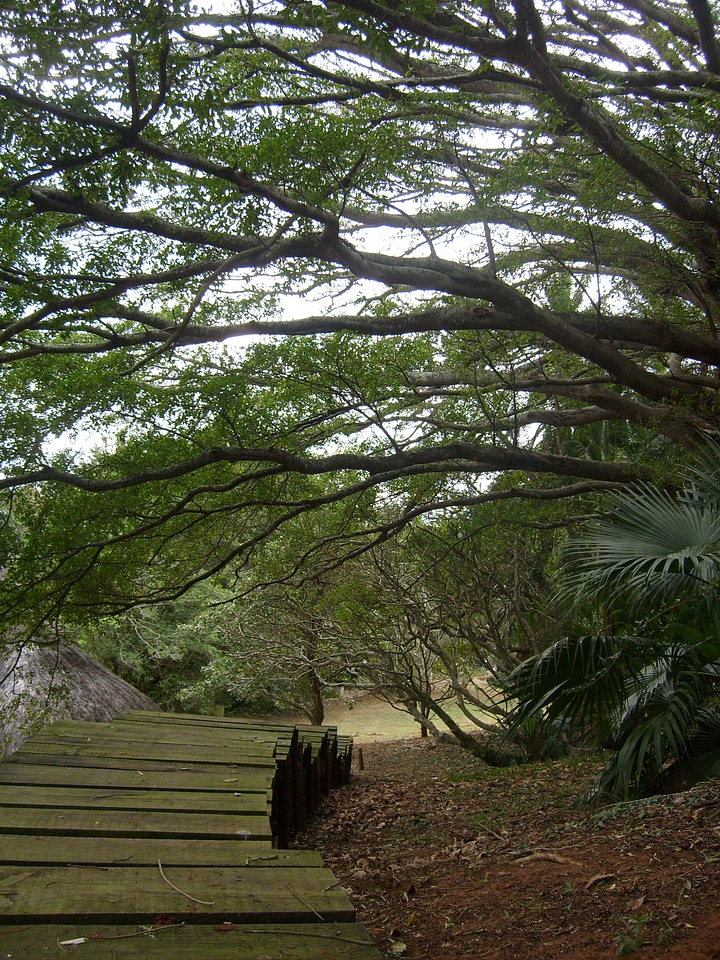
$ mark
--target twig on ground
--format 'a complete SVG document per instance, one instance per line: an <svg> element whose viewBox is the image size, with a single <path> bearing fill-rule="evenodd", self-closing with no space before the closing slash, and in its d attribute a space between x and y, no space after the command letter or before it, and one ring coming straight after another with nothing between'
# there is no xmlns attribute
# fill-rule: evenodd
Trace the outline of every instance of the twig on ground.
<svg viewBox="0 0 720 960"><path fill-rule="evenodd" d="M505 842L506 838L502 836L494 830L481 821L479 821L477 825L484 830L489 834L499 840Z"/></svg>
<svg viewBox="0 0 720 960"><path fill-rule="evenodd" d="M539 861L547 861L560 864L566 864L581 865L575 860L552 852L534 851L522 855L516 858L516 862L523 864Z"/></svg>

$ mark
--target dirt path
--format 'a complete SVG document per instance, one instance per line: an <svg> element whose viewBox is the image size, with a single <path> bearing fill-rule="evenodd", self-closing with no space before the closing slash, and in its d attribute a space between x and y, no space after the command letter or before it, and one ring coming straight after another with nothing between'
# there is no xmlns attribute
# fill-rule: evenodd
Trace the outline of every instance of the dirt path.
<svg viewBox="0 0 720 960"><path fill-rule="evenodd" d="M591 811L574 809L571 803L588 783L597 765L586 759L497 770L485 767L458 748L415 739L363 744L365 771L355 773L352 784L336 792L299 845L318 847L357 905L360 918L390 955L437 960L465 957L469 960L604 960L637 952L645 959L664 957L674 960L712 960L720 957L720 780L707 784L687 794Z"/></svg>

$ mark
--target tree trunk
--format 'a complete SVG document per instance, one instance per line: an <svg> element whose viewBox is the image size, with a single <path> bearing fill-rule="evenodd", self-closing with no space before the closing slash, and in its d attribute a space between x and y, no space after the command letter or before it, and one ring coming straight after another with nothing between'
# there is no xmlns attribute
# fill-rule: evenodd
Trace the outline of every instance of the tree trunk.
<svg viewBox="0 0 720 960"><path fill-rule="evenodd" d="M310 685L311 699L311 721L313 725L322 725L324 721L324 702L322 694L322 685L317 674L313 671L309 671L308 677Z"/></svg>

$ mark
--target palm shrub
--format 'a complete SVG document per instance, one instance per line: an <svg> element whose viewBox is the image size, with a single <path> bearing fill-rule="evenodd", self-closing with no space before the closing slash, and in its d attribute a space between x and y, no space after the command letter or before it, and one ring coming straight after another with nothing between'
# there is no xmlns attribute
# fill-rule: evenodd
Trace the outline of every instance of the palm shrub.
<svg viewBox="0 0 720 960"><path fill-rule="evenodd" d="M535 716L550 724L570 724L595 737L612 754L589 794L620 799L680 787L720 773L720 611L717 603L720 566L720 447L712 443L686 473L684 487L673 493L648 485L610 495L601 517L586 534L568 545L559 596L574 606L588 601L595 605L609 629L596 635L565 637L515 669L505 681L506 696L513 704L508 723L511 732Z"/></svg>

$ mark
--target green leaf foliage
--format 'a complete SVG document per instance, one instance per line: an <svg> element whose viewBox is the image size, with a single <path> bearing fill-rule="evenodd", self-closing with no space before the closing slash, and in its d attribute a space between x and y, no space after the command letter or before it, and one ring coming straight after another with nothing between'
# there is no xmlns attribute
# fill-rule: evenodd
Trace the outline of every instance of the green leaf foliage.
<svg viewBox="0 0 720 960"><path fill-rule="evenodd" d="M421 0L409 4L279 0L200 6L177 0L130 3L16 3L2 6L0 78L0 508L18 534L1 560L0 617L3 629L126 611L139 604L170 601L220 574L239 582L260 552L298 532L303 520L344 504L327 529L320 522L299 562L308 573L327 536L338 563L435 516L440 524L490 503L572 501L579 517L607 490L637 485L636 516L625 509L626 536L647 525L648 484L676 485L690 452L718 430L717 383L720 270L717 125L720 58L690 6L670 1L586 6ZM689 496L667 508L660 553L622 560L599 576L593 589L624 581L628 606L692 572L698 596L709 590L714 574L714 507L700 516ZM598 528L602 555L618 551L617 534Z"/></svg>
<svg viewBox="0 0 720 960"><path fill-rule="evenodd" d="M611 497L605 514L592 531L569 546L561 593L564 598L578 591L602 604L606 617L634 626L636 633L564 638L514 670L506 681L506 693L515 703L511 722L515 727L536 714L591 730L612 755L591 793L622 798L714 775L718 761L717 711L720 670L720 611L718 607L718 477L720 470L717 445L711 445L687 471L692 484L671 495L648 486Z"/></svg>

